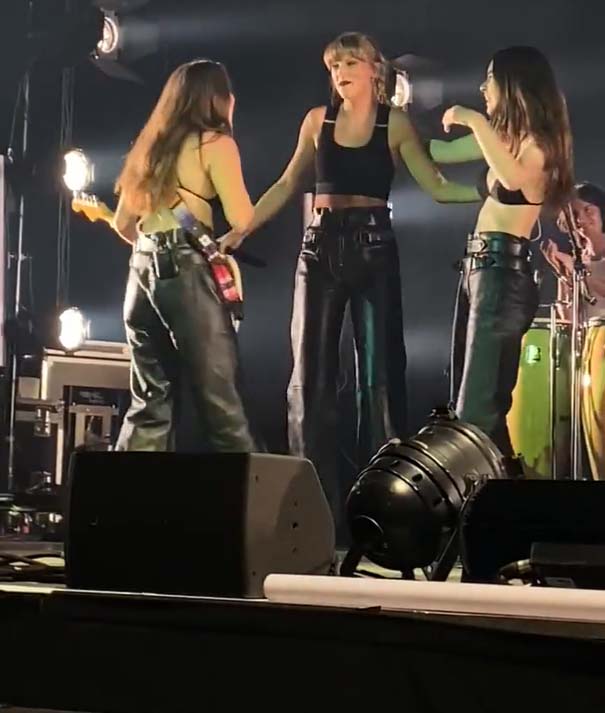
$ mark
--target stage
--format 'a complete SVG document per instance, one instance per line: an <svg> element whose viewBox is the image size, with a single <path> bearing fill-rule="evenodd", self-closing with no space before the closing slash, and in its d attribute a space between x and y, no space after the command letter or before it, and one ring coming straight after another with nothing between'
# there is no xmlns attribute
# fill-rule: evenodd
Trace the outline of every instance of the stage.
<svg viewBox="0 0 605 713"><path fill-rule="evenodd" d="M239 705L274 710L313 708L322 711L329 705L359 709L361 705L390 705L404 708L406 713L456 710L489 712L510 710L603 711L605 696L602 674L605 661L605 625L524 619L386 612L375 608L363 610L281 605L265 601L78 591L35 585L0 585L0 626L2 642L0 701L10 706L96 713L190 713L202 710L232 710Z"/></svg>

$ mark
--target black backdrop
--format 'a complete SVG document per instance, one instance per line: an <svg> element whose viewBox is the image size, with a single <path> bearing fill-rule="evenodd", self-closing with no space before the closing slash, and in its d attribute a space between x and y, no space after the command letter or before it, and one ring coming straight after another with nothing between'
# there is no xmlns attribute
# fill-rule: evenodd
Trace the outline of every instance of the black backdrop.
<svg viewBox="0 0 605 713"><path fill-rule="evenodd" d="M235 127L242 154L246 178L253 200L279 175L293 149L301 119L309 107L327 100L327 76L321 61L322 47L340 31L356 29L375 35L389 57L409 52L433 59L443 68L447 104L455 102L481 107L478 87L492 51L511 44L535 44L551 57L568 98L575 136L577 177L605 182L601 158L605 145L602 112L605 104L603 35L605 4L600 0L506 0L418 0L414 2L379 0L276 0L254 3L245 0L224 0L221 4L183 0L153 0L131 17L153 22L159 31L159 51L130 65L144 78L144 85L110 79L85 59L76 69L74 143L89 151L97 163L97 191L111 201L111 185L127 147L149 111L167 75L178 63L199 55L225 61L232 76L237 97ZM472 226L476 207L435 205L402 169L393 191L393 210L400 247L409 370L410 431L417 430L434 404L446 401L450 322L457 273L451 267L460 254L465 234ZM302 225L301 201L295 201L251 239L247 247L267 260L267 269L244 268L247 305L240 340L254 418L271 451L285 450L285 391L290 368L289 329L293 275ZM35 174L29 185L26 221L26 251L33 256L33 295L39 323L47 340L56 310L56 194L61 166L57 159L59 69L53 61L43 61L33 71L31 149ZM90 314L94 339L123 339L120 312L129 250L105 227L72 219L70 301ZM0 84L2 146L7 143L17 76L21 67L24 1L2 0L2 69ZM36 18L42 25L64 5L64 0L37 0ZM438 135L441 108L415 118L425 135ZM479 166L454 169L447 174L473 180ZM547 279L544 295L547 299L553 287Z"/></svg>

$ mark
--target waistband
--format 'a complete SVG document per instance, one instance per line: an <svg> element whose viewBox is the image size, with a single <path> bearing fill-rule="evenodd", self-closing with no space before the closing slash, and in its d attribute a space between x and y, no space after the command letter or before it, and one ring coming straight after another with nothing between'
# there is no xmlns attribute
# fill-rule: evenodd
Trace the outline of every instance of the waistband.
<svg viewBox="0 0 605 713"><path fill-rule="evenodd" d="M479 233L469 234L467 238L465 253L465 257L478 257L496 254L504 255L524 259L529 259L530 255L530 247L529 240L512 235L504 232L489 231Z"/></svg>
<svg viewBox="0 0 605 713"><path fill-rule="evenodd" d="M181 228L155 233L139 235L133 245L133 249L137 252L153 252L160 251L172 248L188 247L192 247L190 240L186 232ZM208 236L212 237L212 231L205 226Z"/></svg>
<svg viewBox="0 0 605 713"><path fill-rule="evenodd" d="M381 207L354 207L337 209L329 208L316 208L313 213L313 217L311 222L310 227L373 227L381 229L391 229L391 224L390 209L386 206Z"/></svg>

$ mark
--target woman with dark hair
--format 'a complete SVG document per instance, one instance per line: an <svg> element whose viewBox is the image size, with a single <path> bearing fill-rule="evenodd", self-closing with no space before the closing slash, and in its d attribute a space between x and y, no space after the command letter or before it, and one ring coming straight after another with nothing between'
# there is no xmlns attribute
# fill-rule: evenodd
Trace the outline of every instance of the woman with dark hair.
<svg viewBox="0 0 605 713"><path fill-rule="evenodd" d="M442 118L446 133L454 125L467 126L472 133L453 142L431 141L430 152L436 162L449 163L484 159L488 166L477 187L485 200L480 210L474 232L468 237L458 293L452 360L453 392L457 391L457 412L460 418L481 428L510 460L511 475L519 475L519 466L514 459L506 421L517 376L522 338L532 322L538 303L538 291L530 270L529 236L544 206L555 212L569 199L573 186L571 137L566 104L548 60L534 47L510 47L496 53L487 68L487 76L480 88L486 103L487 118L482 113L460 106L450 107Z"/></svg>
<svg viewBox="0 0 605 713"><path fill-rule="evenodd" d="M113 228L134 247L123 309L127 338L132 354L131 377L131 405L125 417L115 450L167 450L173 447L174 411L179 373L183 373L190 385L205 437L214 451L248 452L255 449L236 384L237 358L234 334L229 312L220 295L209 261L176 216L186 213L211 245L213 224L212 201L221 201L227 221L236 229L245 230L252 217L253 208L243 180L238 148L232 136L233 96L227 70L219 63L200 59L178 67L169 78L156 105L128 155L116 185L120 197Z"/></svg>
<svg viewBox="0 0 605 713"><path fill-rule="evenodd" d="M583 182L575 186L575 194L571 203L576 225L583 240L582 261L586 268L586 284L594 303L582 302L582 315L585 331L585 343L582 368L584 376L582 395L582 422L588 458L594 480L605 480L605 191L594 183ZM574 261L570 254L559 249L551 239L544 243L543 251L546 258L555 269L558 277L558 302L560 318L567 321L571 320L570 302L572 297L571 290ZM566 232L566 221L560 218L559 225Z"/></svg>
<svg viewBox="0 0 605 713"><path fill-rule="evenodd" d="M357 388L359 463L364 463L389 437L405 435L405 356L398 252L387 203L396 165L403 161L418 184L438 201L468 201L476 198L476 190L447 182L428 158L406 113L388 106L385 87L386 61L375 42L361 33L345 33L327 45L322 59L330 75L333 104L310 109L301 125L297 147L285 171L256 204L254 218L247 231L232 232L223 238L223 247L237 247L245 236L270 219L301 186L303 176L314 163L316 180L313 219L305 234L297 265L291 331L294 365L288 389L288 427L290 452L313 460L337 521L341 510L342 490L338 483L337 384L340 336L345 312L348 303L353 323Z"/></svg>

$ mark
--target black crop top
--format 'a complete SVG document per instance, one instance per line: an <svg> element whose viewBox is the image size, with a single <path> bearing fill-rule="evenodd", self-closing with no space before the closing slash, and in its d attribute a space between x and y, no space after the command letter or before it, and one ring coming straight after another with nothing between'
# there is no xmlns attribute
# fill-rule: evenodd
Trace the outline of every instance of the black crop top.
<svg viewBox="0 0 605 713"><path fill-rule="evenodd" d="M481 172L477 181L477 189L481 197L485 199L489 196L501 204L510 205L532 205L537 206L542 205L542 202L536 203L527 200L522 190L507 190L497 178L493 184L491 190L487 186L487 178L490 166L486 166Z"/></svg>
<svg viewBox="0 0 605 713"><path fill-rule="evenodd" d="M319 137L315 160L316 194L355 195L378 198L387 201L394 175L394 165L388 142L388 122L390 109L387 105L378 104L375 126L369 142L362 147L345 147L337 144L334 138L335 122L339 107L328 106Z"/></svg>

